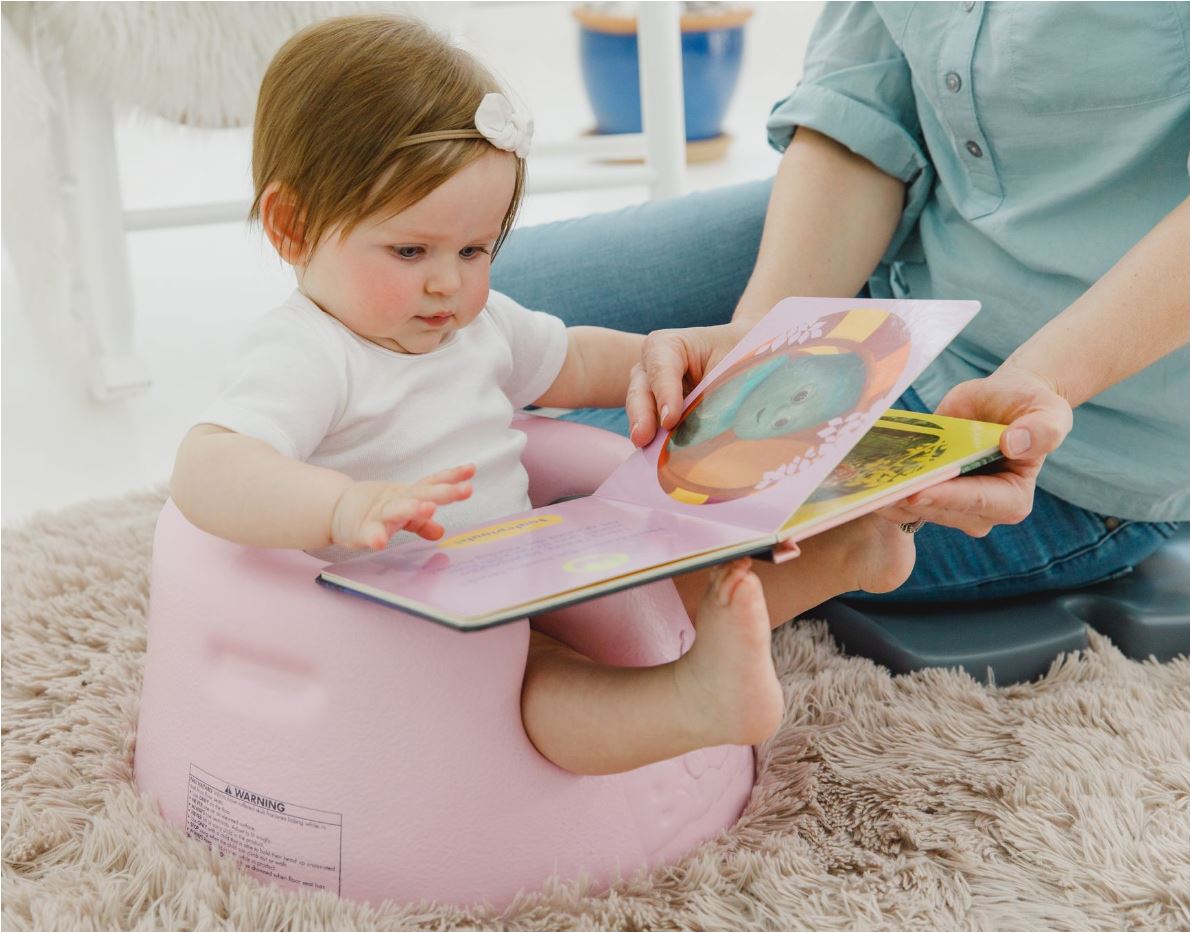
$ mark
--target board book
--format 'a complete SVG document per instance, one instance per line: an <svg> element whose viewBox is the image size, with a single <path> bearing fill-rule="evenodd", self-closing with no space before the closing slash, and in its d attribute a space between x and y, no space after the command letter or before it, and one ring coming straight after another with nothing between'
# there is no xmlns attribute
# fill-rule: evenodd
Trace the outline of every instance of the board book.
<svg viewBox="0 0 1191 933"><path fill-rule="evenodd" d="M482 629L744 555L772 555L779 542L797 542L999 458L1000 425L888 409L889 405L978 311L978 302L791 298L778 303L687 396L679 423L630 456L591 496L542 507L461 530L436 542L414 541L323 568L319 582L458 629Z"/></svg>

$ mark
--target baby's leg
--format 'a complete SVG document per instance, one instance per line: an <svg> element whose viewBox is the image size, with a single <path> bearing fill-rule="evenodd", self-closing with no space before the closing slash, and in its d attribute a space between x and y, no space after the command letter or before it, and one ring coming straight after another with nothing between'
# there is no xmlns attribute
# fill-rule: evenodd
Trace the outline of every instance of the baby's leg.
<svg viewBox="0 0 1191 933"><path fill-rule="evenodd" d="M582 774L602 774L626 771L704 747L726 744L755 744L771 736L780 722L784 703L771 658L769 622L760 582L743 559L714 569L694 614L699 634L692 649L675 662L649 668L618 668L598 664L543 634L533 631L521 703L526 732L540 752L560 767Z"/></svg>
<svg viewBox="0 0 1191 933"><path fill-rule="evenodd" d="M868 515L814 537L803 543L798 557L782 564L756 562L753 567L762 582L771 625L775 627L837 595L856 590L883 592L895 589L907 579L913 569L915 557L913 537L901 531L897 525L876 515ZM684 604L692 614L708 584L710 570L690 572L674 579Z"/></svg>

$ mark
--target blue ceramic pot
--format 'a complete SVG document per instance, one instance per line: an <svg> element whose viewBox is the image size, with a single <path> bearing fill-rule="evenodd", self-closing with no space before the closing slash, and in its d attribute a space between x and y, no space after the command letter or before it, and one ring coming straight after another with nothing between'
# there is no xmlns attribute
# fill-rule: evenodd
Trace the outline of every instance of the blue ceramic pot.
<svg viewBox="0 0 1191 933"><path fill-rule="evenodd" d="M684 18L681 37L685 106L686 138L691 141L720 136L722 122L739 76L744 45L743 24L749 11L736 11L721 18L727 25L716 28L715 17L699 16ZM588 14L578 8L574 14L580 22L580 59L586 90L597 121L597 132L607 134L640 132L642 127L637 42L634 21Z"/></svg>

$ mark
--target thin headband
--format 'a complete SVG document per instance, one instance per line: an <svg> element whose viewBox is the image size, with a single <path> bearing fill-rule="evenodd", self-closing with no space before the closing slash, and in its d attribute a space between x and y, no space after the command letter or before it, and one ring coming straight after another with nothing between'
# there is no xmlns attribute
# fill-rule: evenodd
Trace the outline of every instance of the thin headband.
<svg viewBox="0 0 1191 933"><path fill-rule="evenodd" d="M529 153L533 131L533 120L525 111L517 109L502 93L487 93L474 115L475 129L466 129L431 131L410 136L398 143L394 148L399 149L419 144L458 139L484 139L500 150L513 152L520 158L526 158Z"/></svg>

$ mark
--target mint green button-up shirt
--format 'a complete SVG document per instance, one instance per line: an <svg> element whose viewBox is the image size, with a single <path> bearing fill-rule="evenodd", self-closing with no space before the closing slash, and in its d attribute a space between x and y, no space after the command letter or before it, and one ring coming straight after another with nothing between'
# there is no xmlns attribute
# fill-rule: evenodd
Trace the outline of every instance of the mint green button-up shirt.
<svg viewBox="0 0 1191 933"><path fill-rule="evenodd" d="M887 254L868 285L875 297L975 298L984 304L981 313L914 385L932 408L958 382L987 375L1042 326L1072 303L1188 194L1188 3L1089 3L1009 2L867 3L828 2L809 42L804 77L791 95L775 106L768 125L771 143L783 150L799 125L833 138L907 184L906 207ZM1079 406L1069 439L1047 460L1038 485L1067 501L1103 514L1142 520L1185 520L1188 516L1188 354L1185 347ZM1124 306L1118 312L1129 326L1145 327L1145 308Z"/></svg>

